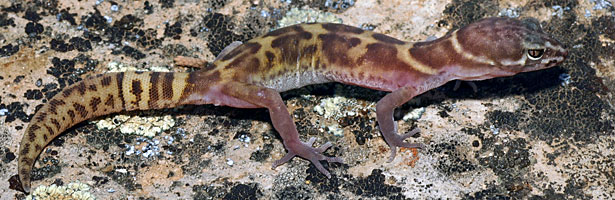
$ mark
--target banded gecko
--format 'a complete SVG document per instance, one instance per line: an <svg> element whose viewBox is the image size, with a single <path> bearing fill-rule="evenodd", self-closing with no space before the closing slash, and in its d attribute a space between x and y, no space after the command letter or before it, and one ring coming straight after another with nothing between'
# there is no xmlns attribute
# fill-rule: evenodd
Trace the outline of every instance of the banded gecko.
<svg viewBox="0 0 615 200"><path fill-rule="evenodd" d="M287 151L286 155L272 164L274 168L298 156L308 160L327 177L332 177L319 161L342 162L341 158L321 155L332 144L328 142L317 148L312 146L315 139L311 138L308 142L302 142L294 123L279 93L288 90L314 84L337 82L391 92L378 101L376 107L378 125L385 141L390 147L389 163L394 159L397 147L416 148L424 145L403 141L418 132L418 128L404 135L397 134L396 125L393 120L393 110L419 94L442 85L451 80L481 80L548 68L560 64L567 57L567 52L561 44L542 31L536 19L485 18L435 40L415 43L406 42L381 34L341 24L319 23L294 25L273 31L243 43L232 43L209 65L198 71L187 73L159 72L127 72L102 74L67 87L48 101L34 116L26 130L20 145L18 164L18 173L24 191L29 193L31 171L35 160L46 145L61 133L77 123L99 116L122 111L168 108L186 104L211 104L242 108L267 108L274 128L278 132ZM198 59L193 62L177 59L187 65L206 62Z"/></svg>

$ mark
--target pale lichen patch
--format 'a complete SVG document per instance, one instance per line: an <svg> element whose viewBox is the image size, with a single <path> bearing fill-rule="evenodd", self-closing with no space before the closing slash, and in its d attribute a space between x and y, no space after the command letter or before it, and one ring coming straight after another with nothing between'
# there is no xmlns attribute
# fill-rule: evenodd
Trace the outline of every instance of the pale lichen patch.
<svg viewBox="0 0 615 200"><path fill-rule="evenodd" d="M405 121L412 120L416 120L420 119L423 114L425 113L426 109L425 107L419 107L421 108L416 108L407 113L402 119Z"/></svg>
<svg viewBox="0 0 615 200"><path fill-rule="evenodd" d="M64 186L58 186L54 184L48 186L42 185L38 187L29 195L25 198L26 200L41 199L55 199L78 200L93 200L97 199L90 193L90 187L86 184L76 181L78 182L73 182L68 184Z"/></svg>
<svg viewBox="0 0 615 200"><path fill-rule="evenodd" d="M296 8L292 8L289 12L287 12L285 17L284 17L278 21L278 28L289 26L296 24L304 23L323 22L338 23L342 23L342 20L331 13L328 12L324 12L306 7L300 9Z"/></svg>
<svg viewBox="0 0 615 200"><path fill-rule="evenodd" d="M94 121L98 129L113 129L119 127L121 133L126 134L131 134L140 135L148 137L152 137L161 132L168 130L175 125L175 121L170 115L151 117L130 116L126 115L116 115L105 119Z"/></svg>
<svg viewBox="0 0 615 200"><path fill-rule="evenodd" d="M118 62L110 62L107 64L107 68L108 72L117 72L136 71L145 71L164 72L171 72L168 68L160 66L152 66L148 68L139 68L132 66L128 66Z"/></svg>

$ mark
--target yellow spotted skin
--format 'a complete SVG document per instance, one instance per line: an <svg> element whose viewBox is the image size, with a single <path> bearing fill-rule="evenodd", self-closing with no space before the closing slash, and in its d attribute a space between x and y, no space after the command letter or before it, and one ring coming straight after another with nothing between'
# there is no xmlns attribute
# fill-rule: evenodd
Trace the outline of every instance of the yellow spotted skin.
<svg viewBox="0 0 615 200"><path fill-rule="evenodd" d="M223 105L240 108L267 108L274 128L279 134L288 152L283 158L273 162L274 168L298 156L308 160L321 172L327 176L332 177L319 161L342 162L341 158L321 155L332 143L326 143L318 148L312 147L314 139L302 142L292 119L278 93L307 85L331 82L338 82L390 92L377 103L376 110L379 127L384 139L391 148L390 161L395 157L396 147L416 148L424 145L403 141L419 131L418 130L402 135L397 134L393 117L393 109L422 93L452 80L481 80L548 68L560 64L567 57L567 52L559 42L542 31L538 22L534 19L520 20L505 18L487 18L471 24L433 41L412 43L403 41L378 33L340 24L322 23L296 25L276 30L248 41L241 45L231 45L210 65L198 71L189 73L155 72L135 72L109 73L79 82L63 89L38 111L25 131L20 146L18 162L19 177L25 192L30 192L30 175L35 160L46 145L65 130L82 121L103 115L122 111L167 108L185 104L208 104Z"/></svg>

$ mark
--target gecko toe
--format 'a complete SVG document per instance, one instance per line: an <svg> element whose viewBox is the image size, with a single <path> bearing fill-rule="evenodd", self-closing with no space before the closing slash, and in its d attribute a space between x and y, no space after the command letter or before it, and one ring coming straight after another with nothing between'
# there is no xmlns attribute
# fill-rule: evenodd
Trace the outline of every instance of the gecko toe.
<svg viewBox="0 0 615 200"><path fill-rule="evenodd" d="M316 138L315 137L311 137L307 143L304 143L308 146L312 146L316 140Z"/></svg>
<svg viewBox="0 0 615 200"><path fill-rule="evenodd" d="M282 158L273 162L272 167L272 169L275 169L276 167L281 165L289 161L295 156L297 155L293 153L288 152L290 153L288 153Z"/></svg>
<svg viewBox="0 0 615 200"><path fill-rule="evenodd" d="M319 171L329 178L331 178L331 175L329 171L328 173L328 169L327 171L322 164L317 160L310 160Z"/></svg>
<svg viewBox="0 0 615 200"><path fill-rule="evenodd" d="M414 148L424 148L424 145L420 143L414 143L404 142L404 140L417 134L417 133L421 133L419 128L415 128L408 133L403 135L393 134L390 140L386 140L391 148L395 147Z"/></svg>
<svg viewBox="0 0 615 200"><path fill-rule="evenodd" d="M420 129L418 128L414 128L414 129L409 132L409 133L402 135L400 139L402 140L402 141L419 133L420 133Z"/></svg>
<svg viewBox="0 0 615 200"><path fill-rule="evenodd" d="M389 158L386 162L389 163L393 161L396 156L397 147L395 146L390 146L390 150L391 152Z"/></svg>
<svg viewBox="0 0 615 200"><path fill-rule="evenodd" d="M328 142L322 145L318 148L315 150L319 153L322 153L332 146L332 143Z"/></svg>
<svg viewBox="0 0 615 200"><path fill-rule="evenodd" d="M324 159L330 163L334 163L332 162L339 163L343 163L343 159L339 157L327 157Z"/></svg>

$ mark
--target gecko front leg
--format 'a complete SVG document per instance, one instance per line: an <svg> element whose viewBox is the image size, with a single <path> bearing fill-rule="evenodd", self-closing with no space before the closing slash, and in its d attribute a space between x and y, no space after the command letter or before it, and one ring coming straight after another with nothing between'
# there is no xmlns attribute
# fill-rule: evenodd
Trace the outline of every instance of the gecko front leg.
<svg viewBox="0 0 615 200"><path fill-rule="evenodd" d="M227 95L246 101L257 106L268 108L273 127L277 130L281 137L284 145L288 152L284 157L274 162L271 168L274 168L291 160L293 157L298 156L308 160L322 173L331 178L330 174L322 165L319 161L324 160L331 162L343 162L341 158L335 157L328 157L321 154L332 145L330 141L317 148L312 147L316 138L312 138L306 143L300 141L298 132L294 123L279 93L273 89L237 82L230 82L224 84L222 92Z"/></svg>
<svg viewBox="0 0 615 200"><path fill-rule="evenodd" d="M412 143L404 142L405 139L414 135L421 131L417 128L416 128L406 134L402 135L397 134L397 126L393 119L393 112L395 108L405 103L417 95L417 90L410 86L406 86L390 93L377 102L376 108L377 120L382 134L385 140L390 147L391 153L387 162L391 162L396 155L397 147L414 148L424 148L424 145L420 143Z"/></svg>

